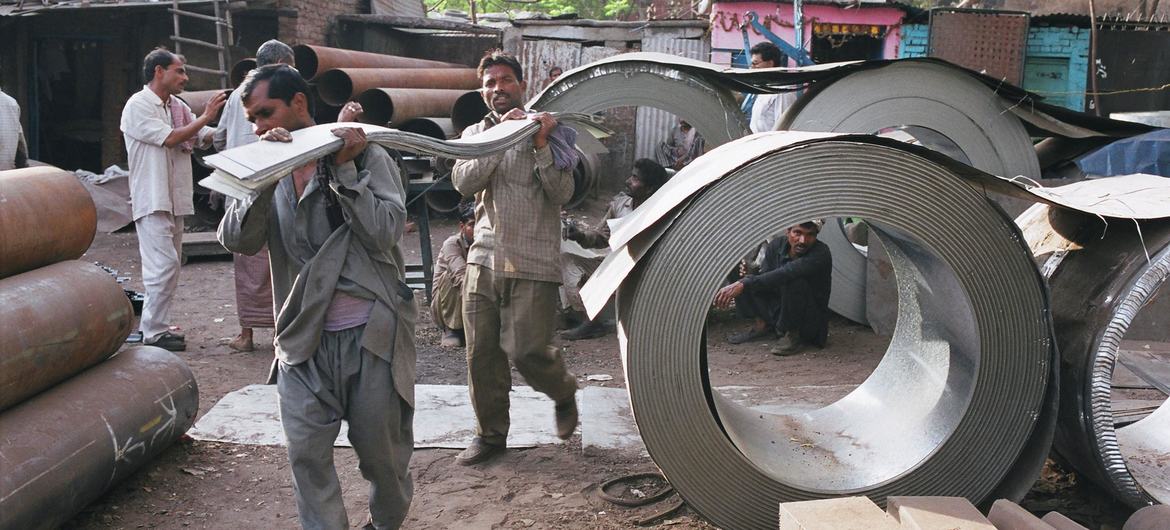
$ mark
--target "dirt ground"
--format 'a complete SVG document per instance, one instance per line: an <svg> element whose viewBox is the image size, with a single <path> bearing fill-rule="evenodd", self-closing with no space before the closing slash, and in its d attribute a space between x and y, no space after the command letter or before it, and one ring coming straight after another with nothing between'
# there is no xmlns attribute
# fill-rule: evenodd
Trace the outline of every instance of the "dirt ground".
<svg viewBox="0 0 1170 530"><path fill-rule="evenodd" d="M467 468L454 464L455 450L417 450L411 462L415 492L405 529L484 528L636 528L634 521L663 509L671 500L641 508L623 508L596 497L595 488L602 481L636 472L657 470L651 459L635 454L582 455L579 433L566 444L510 451L490 464ZM284 448L199 442L185 438L127 480L112 489L64 526L82 529L115 528L299 528ZM716 315L711 324L710 376L715 385L773 386L783 396L810 402L830 403L864 380L880 359L887 341L864 328L840 319L832 321L830 344L825 350L782 358L769 355L765 343L729 346L721 338L745 325L725 313ZM225 345L238 332L231 264L229 259L194 259L182 268L173 321L187 336L189 350L179 354L192 368L200 390L200 415L206 412L224 395L250 384L264 382L273 353L270 329L257 331L255 353L235 353ZM1023 504L1036 512L1058 510L1094 528L1119 528L1129 511L1052 465ZM616 337L612 335L579 342L559 341L569 366L582 385L625 386ZM419 384L467 384L464 350L438 347L439 334L423 310L417 330ZM132 232L99 235L84 260L101 262L132 278L128 288L141 289L136 237ZM357 471L357 462L352 449L336 448L335 459L352 528L366 521L366 484ZM678 528L712 528L711 524L686 507L657 524ZM455 230L451 220L432 223L433 247ZM418 236L411 234L403 244L408 261L418 261ZM609 374L613 381L586 382L584 374ZM595 200L584 210L596 216L605 206Z"/></svg>

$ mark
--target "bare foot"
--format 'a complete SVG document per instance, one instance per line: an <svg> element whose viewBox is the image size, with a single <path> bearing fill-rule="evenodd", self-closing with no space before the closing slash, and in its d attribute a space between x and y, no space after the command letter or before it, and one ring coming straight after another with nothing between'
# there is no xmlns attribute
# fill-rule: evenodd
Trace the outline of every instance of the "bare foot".
<svg viewBox="0 0 1170 530"><path fill-rule="evenodd" d="M246 337L241 334L234 338L228 345L232 349L238 352L251 352L255 349L253 341L251 337Z"/></svg>

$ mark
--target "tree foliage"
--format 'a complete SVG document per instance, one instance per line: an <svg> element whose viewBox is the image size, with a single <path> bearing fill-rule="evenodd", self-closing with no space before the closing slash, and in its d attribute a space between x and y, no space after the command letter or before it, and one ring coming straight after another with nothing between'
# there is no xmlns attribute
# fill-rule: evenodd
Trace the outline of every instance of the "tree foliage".
<svg viewBox="0 0 1170 530"><path fill-rule="evenodd" d="M475 0L477 13L494 12L512 13L520 11L529 11L546 13L553 16L575 13L579 18L592 19L617 19L629 14L634 8L633 0L541 0L527 1L505 0ZM470 0L425 0L428 11L442 11L448 9L455 9L470 13Z"/></svg>

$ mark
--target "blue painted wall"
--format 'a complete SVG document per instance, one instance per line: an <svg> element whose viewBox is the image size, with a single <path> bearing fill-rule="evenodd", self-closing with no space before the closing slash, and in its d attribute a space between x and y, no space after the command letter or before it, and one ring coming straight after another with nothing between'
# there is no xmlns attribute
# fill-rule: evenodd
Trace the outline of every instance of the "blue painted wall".
<svg viewBox="0 0 1170 530"><path fill-rule="evenodd" d="M1045 101L1079 111L1084 111L1088 66L1089 30L1075 27L1034 26L1029 29L1026 51L1023 88L1036 92L1045 97ZM909 24L901 26L901 39L898 58L922 57L928 54L929 24Z"/></svg>

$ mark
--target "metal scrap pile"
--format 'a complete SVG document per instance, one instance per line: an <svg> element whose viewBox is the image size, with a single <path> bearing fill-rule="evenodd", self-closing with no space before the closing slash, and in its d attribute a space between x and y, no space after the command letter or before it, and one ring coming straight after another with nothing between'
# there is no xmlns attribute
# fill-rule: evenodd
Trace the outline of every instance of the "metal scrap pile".
<svg viewBox="0 0 1170 530"><path fill-rule="evenodd" d="M658 54L625 54L566 72L529 105L540 110L594 112L618 106L645 105L667 110L690 122L716 148L687 167L612 233L612 252L582 293L592 314L616 296L631 405L648 452L687 503L722 527L776 528L778 502L864 494L879 502L898 495L962 496L977 504L1022 497L1036 479L1052 444L1078 470L1133 506L1169 501L1170 406L1164 405L1142 420L1115 431L1108 390L1122 336L1170 273L1170 187L1161 178L1141 175L1062 188L1038 188L1041 169L1115 140L1148 131L1149 127L1092 117L1045 104L1023 90L937 60L878 61L791 69L733 70ZM776 414L740 406L711 390L706 378L704 325L712 293L746 248L806 218L863 218L885 250L896 282L889 293L875 293L866 285L867 257L857 252L837 222L828 222L821 236L835 253L832 310L863 323L879 304L896 312L891 342L882 362L861 386L834 404L806 413ZM731 91L767 92L798 87L805 91L781 124L794 131L746 136L748 130ZM1019 211L1034 203L1025 234L1004 209ZM891 130L913 138L915 145L873 135ZM1031 137L1047 138L1034 149Z"/></svg>
<svg viewBox="0 0 1170 530"><path fill-rule="evenodd" d="M96 211L90 196L74 175L48 166L0 172L0 330L0 440L0 457L5 471L0 476L0 528L55 528L159 453L193 425L199 398L193 375L182 360L167 351L152 347L134 348L115 354L130 332L133 319L131 303L115 279L98 266L77 260L90 246L96 230Z"/></svg>

